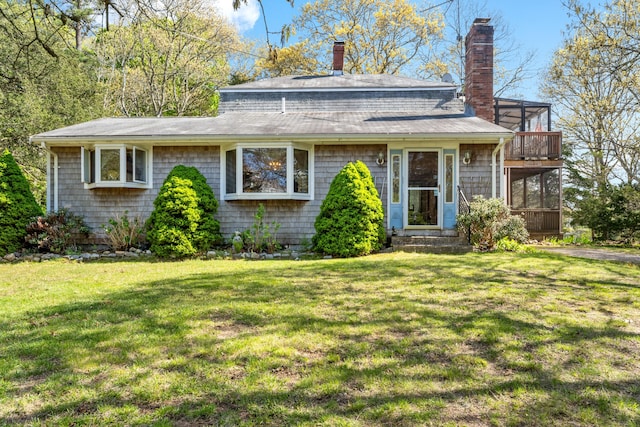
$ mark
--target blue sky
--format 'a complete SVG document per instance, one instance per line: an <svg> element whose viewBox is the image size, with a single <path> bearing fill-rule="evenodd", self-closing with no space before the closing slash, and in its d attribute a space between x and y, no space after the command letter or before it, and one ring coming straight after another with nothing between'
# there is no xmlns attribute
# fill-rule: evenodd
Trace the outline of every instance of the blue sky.
<svg viewBox="0 0 640 427"><path fill-rule="evenodd" d="M496 12L501 14L504 20L510 27L514 41L526 51L534 50L536 54L533 66L536 76L539 76L551 60L554 51L561 46L563 35L566 31L566 26L570 19L560 0L538 0L534 1L512 0L480 0L476 2L486 4L485 16L491 17ZM243 6L239 12L230 11L231 0L216 0L219 4L223 4L227 15L232 17L236 25L246 37L264 40L264 25L255 0L249 0L249 5ZM296 0L294 9L284 0L263 0L270 30L279 30L283 24L291 23L292 18L308 0ZM525 98L529 100L540 100L538 93L538 77L536 77L527 82L522 91ZM273 41L278 42L276 34ZM433 0L433 4L441 1Z"/></svg>

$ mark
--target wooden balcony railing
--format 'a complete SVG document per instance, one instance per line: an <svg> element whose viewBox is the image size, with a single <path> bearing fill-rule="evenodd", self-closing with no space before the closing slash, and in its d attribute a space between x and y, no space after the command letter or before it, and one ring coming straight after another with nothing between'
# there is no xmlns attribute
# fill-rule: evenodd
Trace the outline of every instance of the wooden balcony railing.
<svg viewBox="0 0 640 427"><path fill-rule="evenodd" d="M524 217L527 229L531 235L541 234L560 234L562 230L560 224L561 214L559 210L547 209L512 209L510 214Z"/></svg>
<svg viewBox="0 0 640 427"><path fill-rule="evenodd" d="M505 159L510 160L537 159L557 159L561 158L562 148L562 132L517 132L515 137L505 148Z"/></svg>

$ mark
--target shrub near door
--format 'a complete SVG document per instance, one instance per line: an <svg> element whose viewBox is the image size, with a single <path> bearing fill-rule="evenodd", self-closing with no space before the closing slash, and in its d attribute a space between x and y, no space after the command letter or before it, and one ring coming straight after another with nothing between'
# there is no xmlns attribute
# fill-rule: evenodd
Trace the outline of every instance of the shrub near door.
<svg viewBox="0 0 640 427"><path fill-rule="evenodd" d="M345 257L365 255L381 248L385 237L385 232L383 220L384 216L382 205L369 170L363 162L358 161L355 163L349 162L338 174L332 182L315 223L316 234L313 238L314 247L318 252Z"/></svg>

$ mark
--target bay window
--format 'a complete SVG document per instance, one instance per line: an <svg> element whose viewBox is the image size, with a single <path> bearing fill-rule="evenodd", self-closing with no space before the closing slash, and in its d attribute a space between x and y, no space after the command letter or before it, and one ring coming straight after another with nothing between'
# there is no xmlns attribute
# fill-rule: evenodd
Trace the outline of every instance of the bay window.
<svg viewBox="0 0 640 427"><path fill-rule="evenodd" d="M122 144L118 145L98 145L81 148L81 178L86 188L111 187L142 188L151 188L150 174L151 154L151 148L143 148L136 146Z"/></svg>
<svg viewBox="0 0 640 427"><path fill-rule="evenodd" d="M312 152L312 148L292 143L276 144L259 144L245 143L223 148L223 161L224 169L222 174L225 199L229 200L242 199L295 199L308 200L312 199L312 192L310 178L313 174L310 169Z"/></svg>

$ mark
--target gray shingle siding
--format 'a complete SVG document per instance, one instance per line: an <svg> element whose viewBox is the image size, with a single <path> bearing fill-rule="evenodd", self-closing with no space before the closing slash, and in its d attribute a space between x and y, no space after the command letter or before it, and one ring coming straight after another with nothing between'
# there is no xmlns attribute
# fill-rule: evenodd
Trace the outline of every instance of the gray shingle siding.
<svg viewBox="0 0 640 427"><path fill-rule="evenodd" d="M492 182L491 175L492 171L491 154L497 145L493 144L481 144L467 145L461 144L459 152L460 156L459 162L460 168L460 185L465 195L470 202L474 196L480 195L486 198L491 198L492 194ZM496 182L498 186L497 191L499 196L500 188L502 184L501 176L502 176L499 164L496 164ZM462 157L467 150L472 151L473 155L471 163L467 165L462 162Z"/></svg>
<svg viewBox="0 0 640 427"><path fill-rule="evenodd" d="M282 112L282 98L285 98L285 108L286 112L359 111L365 112L382 111L386 112L419 111L430 112L437 109L441 114L442 109L461 110L461 102L455 98L454 90L433 90L427 91L405 90L383 91L306 92L225 92L221 93L221 100L219 108L219 113L245 111Z"/></svg>
<svg viewBox="0 0 640 427"><path fill-rule="evenodd" d="M59 194L59 206L83 217L96 239L90 239L89 243L98 243L105 238L102 225L107 224L109 219L128 212L129 217L139 217L146 221L153 209L153 203L164 180L173 167L177 165L194 166L205 176L219 202L219 209L215 217L220 221L222 234L228 239L237 231L250 229L258 204L263 203L266 209L265 222L276 222L281 225L277 235L279 241L286 244L299 244L303 238L309 238L315 234L314 223L322 202L335 175L350 161L363 160L370 169L380 193L386 176L386 165L380 168L376 163L378 152L387 148L379 145L360 145L346 146L318 145L315 149L315 186L314 200L309 201L289 200L274 200L252 201L245 200L225 201L220 193L220 146L157 146L153 148L153 189L96 188L91 190L85 189L80 178L80 148L55 148L54 152L58 155L60 188L65 188Z"/></svg>

